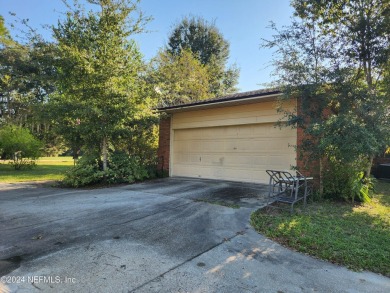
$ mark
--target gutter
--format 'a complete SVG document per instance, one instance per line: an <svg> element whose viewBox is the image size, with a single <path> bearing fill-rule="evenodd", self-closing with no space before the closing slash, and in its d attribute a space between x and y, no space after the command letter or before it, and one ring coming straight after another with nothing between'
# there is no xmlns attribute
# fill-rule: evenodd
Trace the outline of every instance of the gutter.
<svg viewBox="0 0 390 293"><path fill-rule="evenodd" d="M217 105L235 103L239 102L252 101L260 100L268 98L273 98L281 95L281 92L277 91L273 92L275 93L265 93L264 95L260 94L243 98L243 97L230 98L226 99L210 100L200 101L195 103L164 107L155 109L159 112L172 112L176 110L180 110L196 108L201 108L206 107L212 105Z"/></svg>

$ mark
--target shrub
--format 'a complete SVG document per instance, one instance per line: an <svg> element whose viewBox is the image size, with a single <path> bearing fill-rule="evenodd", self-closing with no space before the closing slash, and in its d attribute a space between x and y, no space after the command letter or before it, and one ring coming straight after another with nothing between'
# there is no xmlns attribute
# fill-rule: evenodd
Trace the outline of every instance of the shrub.
<svg viewBox="0 0 390 293"><path fill-rule="evenodd" d="M22 159L17 159L9 162L9 166L10 165L16 170L30 170L36 167L36 163L35 160L31 160L20 158Z"/></svg>
<svg viewBox="0 0 390 293"><path fill-rule="evenodd" d="M67 186L75 187L79 187L96 184L100 182L104 179L104 173L101 169L101 167L98 160L87 156L84 156L78 161L77 165L66 172L63 180L63 184Z"/></svg>
<svg viewBox="0 0 390 293"><path fill-rule="evenodd" d="M357 163L353 164L347 164L339 162L330 161L324 174L324 198L341 199L354 202L356 200L362 202L369 202L371 197L370 195L373 185L370 178L365 178L364 173L360 170L364 168Z"/></svg>
<svg viewBox="0 0 390 293"><path fill-rule="evenodd" d="M140 181L144 179L149 177L148 175L147 168L141 164L138 158L134 156L128 156L127 154L118 152L120 153L115 153L110 156L109 161L109 171L107 175L107 179L108 183L131 183L135 181Z"/></svg>
<svg viewBox="0 0 390 293"><path fill-rule="evenodd" d="M141 164L138 158L126 154L126 153L119 152L110 154L107 171L103 171L101 160L87 155L81 158L75 167L66 172L63 182L65 185L73 187L79 187L97 184L108 184L129 183L133 183L136 181L140 181L150 177L146 167Z"/></svg>
<svg viewBox="0 0 390 293"><path fill-rule="evenodd" d="M40 155L43 144L30 133L27 129L12 125L8 125L0 129L0 147L1 157L5 159L10 159L14 161L10 163L16 170L26 169L30 169L36 166L35 161Z"/></svg>

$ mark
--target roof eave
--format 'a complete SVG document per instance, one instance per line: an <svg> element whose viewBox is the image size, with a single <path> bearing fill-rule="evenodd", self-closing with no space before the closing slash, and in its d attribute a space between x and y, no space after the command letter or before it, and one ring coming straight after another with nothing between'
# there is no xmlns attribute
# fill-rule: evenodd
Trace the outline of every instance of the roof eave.
<svg viewBox="0 0 390 293"><path fill-rule="evenodd" d="M176 112L195 110L199 109L208 108L219 107L227 105L232 105L246 103L261 101L273 100L282 94L279 90L272 92L245 97L239 97L231 99L222 100L207 100L194 103L165 107L155 109L159 112L171 113Z"/></svg>

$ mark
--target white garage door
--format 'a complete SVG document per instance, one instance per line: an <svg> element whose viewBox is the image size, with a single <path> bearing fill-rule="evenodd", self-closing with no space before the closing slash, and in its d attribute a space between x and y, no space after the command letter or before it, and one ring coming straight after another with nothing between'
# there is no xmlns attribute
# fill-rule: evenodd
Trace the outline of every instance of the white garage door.
<svg viewBox="0 0 390 293"><path fill-rule="evenodd" d="M296 164L295 157L296 159L295 150L292 146L296 144L296 131L289 128L283 128L275 127L273 123L262 123L258 124L251 124L227 126L205 127L189 129L173 129L173 145L171 167L171 176L181 176L239 181L255 182L268 183L268 176L264 170L270 169L287 170Z"/></svg>

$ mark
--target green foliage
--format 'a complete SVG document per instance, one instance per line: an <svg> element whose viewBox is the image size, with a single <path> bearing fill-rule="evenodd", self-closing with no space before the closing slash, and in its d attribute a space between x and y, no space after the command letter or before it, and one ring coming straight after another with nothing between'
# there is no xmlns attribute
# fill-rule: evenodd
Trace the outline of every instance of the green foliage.
<svg viewBox="0 0 390 293"><path fill-rule="evenodd" d="M1 15L0 18L0 36L8 36L9 34L8 30L7 29L4 24L4 19Z"/></svg>
<svg viewBox="0 0 390 293"><path fill-rule="evenodd" d="M104 177L104 173L101 169L99 165L99 161L97 159L93 160L89 158L84 157L79 160L76 166L66 171L65 176L62 182L65 186L78 187L86 186L99 183L103 181Z"/></svg>
<svg viewBox="0 0 390 293"><path fill-rule="evenodd" d="M0 14L0 46L3 45L7 45L11 43L12 43L12 39L7 28L6 27L4 23L4 19Z"/></svg>
<svg viewBox="0 0 390 293"><path fill-rule="evenodd" d="M0 47L0 89L4 97L0 104L0 118L13 123L26 124L32 125L43 122L38 119L41 106L47 101L49 95L54 89L54 80L55 72L53 67L53 63L56 56L54 45L44 41L38 37L34 37L26 44L17 43L16 41Z"/></svg>
<svg viewBox="0 0 390 293"><path fill-rule="evenodd" d="M16 157L15 160L9 162L9 165L15 169L16 170L30 170L36 167L37 166L35 160L30 160L19 157Z"/></svg>
<svg viewBox="0 0 390 293"><path fill-rule="evenodd" d="M81 158L75 167L66 172L64 180L62 181L64 185L74 187L79 187L100 184L134 183L136 181L142 181L150 176L146 167L140 162L139 158L120 152L111 154L108 161L108 169L103 171L103 165L101 160L94 157L96 156L90 156L86 155Z"/></svg>
<svg viewBox="0 0 390 293"><path fill-rule="evenodd" d="M55 90L54 83L56 72L54 69L54 62L57 56L56 51L56 47L54 44L44 41L42 37L33 33L25 20L21 22L31 31L23 34L24 38L18 38L19 42L11 39L8 33L5 38L0 37L0 93L2 97L0 100L0 123L8 123L17 124L30 129L32 134L49 146L53 148L57 148L57 141L54 137L50 121L47 117L47 113L44 109L51 93Z"/></svg>
<svg viewBox="0 0 390 293"><path fill-rule="evenodd" d="M198 59L194 57L191 51L187 50L183 50L177 55L173 55L166 51L160 51L159 55L154 59L152 76L153 82L158 92L160 100L160 104L164 106L202 100L209 98L213 95L209 92L209 86L210 76L208 70L208 66L203 65Z"/></svg>
<svg viewBox="0 0 390 293"><path fill-rule="evenodd" d="M150 95L151 87L145 79L145 66L136 43L131 39L134 34L142 32L149 19L140 12L137 6L139 1L124 0L86 1L96 7L88 12L80 1L65 1L68 11L52 30L55 42L46 42L27 25L27 21L22 21L30 31L20 43L14 41L0 45L0 93L3 98L0 102L0 117L2 121L22 125L31 130L36 137L45 142L44 150L47 155L54 155L69 147L74 154L81 151L101 153L95 156L99 161L103 158L105 172L109 172L107 165L108 153L117 150L123 150L137 155L144 166L152 166L155 161L155 153L157 142L157 128L155 116L150 110L156 105ZM103 174L107 183L109 175ZM7 29L3 34L8 35Z"/></svg>
<svg viewBox="0 0 390 293"><path fill-rule="evenodd" d="M11 165L17 170L24 169L30 169L35 166L34 160L38 158L41 153L42 143L33 136L27 129L11 125L7 125L0 129L0 147L1 157L5 159L12 159Z"/></svg>
<svg viewBox="0 0 390 293"><path fill-rule="evenodd" d="M320 182L325 192L330 189L332 194L337 194L342 198L352 199L359 194L362 196L361 200L368 199L359 192L357 175L363 173L369 178L372 161L375 155L382 153L390 143L388 134L390 129L390 94L388 84L389 68L388 64L390 48L389 43L390 37L389 2L380 0L337 1L295 0L291 3L295 10L295 17L291 25L280 30L272 26L276 33L273 40L263 42L265 47L276 49L278 56L274 61L277 79L275 86L281 88L285 94L284 98L299 97L301 105L300 111L284 111L289 126L302 128L306 136L301 145L302 156L307 159L308 164L312 160L320 160L328 174L324 174L324 178L332 178L325 187L325 182Z"/></svg>
<svg viewBox="0 0 390 293"><path fill-rule="evenodd" d="M109 165L109 172L106 179L108 183L132 183L135 181L140 181L145 179L149 177L148 173L145 167L143 166L138 158L134 156L130 156L124 153L115 153L110 156Z"/></svg>
<svg viewBox="0 0 390 293"><path fill-rule="evenodd" d="M153 168L157 163L158 134L158 124L159 120L157 116L149 113L143 115L127 124L129 131L122 133L122 135L115 138L116 142L116 151L120 150L127 153L129 156L138 158L142 164L148 168Z"/></svg>
<svg viewBox="0 0 390 293"><path fill-rule="evenodd" d="M227 62L229 55L229 44L223 37L214 23L209 23L204 19L200 17L185 17L177 24L176 24L170 35L168 43L168 51L173 55L179 55L184 50L190 50L202 64L207 64L211 62L213 58L216 58L220 64L224 64Z"/></svg>
<svg viewBox="0 0 390 293"><path fill-rule="evenodd" d="M368 178L364 177L364 172L359 172L353 181L352 188L351 187L352 192L354 195L353 199L356 197L360 202L364 202L364 203L372 201L371 200L371 196L370 192L373 188L373 184L371 178Z"/></svg>
<svg viewBox="0 0 390 293"><path fill-rule="evenodd" d="M111 0L107 1L91 1L92 4L97 4L99 9L88 12L76 2L75 9L68 12L64 21L59 22L58 26L53 28L54 36L59 45L60 58L56 65L59 76L57 83L59 93L53 97L52 105L58 120L57 129L70 143L74 147L85 146L89 151L96 150L101 152L105 170L107 165L108 148L115 143L115 138L128 130L126 125L143 112L150 104L148 96L144 95L147 86L143 78L144 66L141 55L134 41L130 39L133 34L141 32L147 19L140 13L137 18L132 16L137 10L136 4L128 0Z"/></svg>
<svg viewBox="0 0 390 293"><path fill-rule="evenodd" d="M364 172L359 171L365 166L359 166L358 164L361 160L356 160L354 163L346 164L332 160L330 160L327 164L326 170L324 174L324 191L323 198L340 199L353 202L356 200L360 202L369 202L371 199L371 194L373 187L372 179L364 177Z"/></svg>
<svg viewBox="0 0 390 293"><path fill-rule="evenodd" d="M225 39L214 23L210 23L200 17L184 17L173 29L169 37L168 45L166 50L170 55L178 57L181 56L183 51L190 51L193 55L202 65L207 66L208 76L208 83L207 92L210 94L209 97L219 96L236 91L235 87L238 81L239 74L239 70L234 66L227 68L227 63L229 56L229 44Z"/></svg>
<svg viewBox="0 0 390 293"><path fill-rule="evenodd" d="M303 253L311 255L330 262L346 266L355 270L369 270L390 277L390 269L388 262L390 255L390 220L389 216L390 210L390 182L377 182L375 188L377 192L369 203L356 205L331 201L321 201L310 204L304 213L296 213L292 215L288 212L259 210L251 215L251 224L258 232L286 246Z"/></svg>

